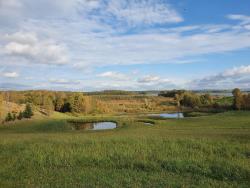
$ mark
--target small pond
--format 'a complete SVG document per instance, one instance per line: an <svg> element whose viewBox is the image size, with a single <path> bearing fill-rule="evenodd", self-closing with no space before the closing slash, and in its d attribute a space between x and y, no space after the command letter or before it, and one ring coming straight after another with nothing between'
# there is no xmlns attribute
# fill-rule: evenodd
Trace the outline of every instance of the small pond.
<svg viewBox="0 0 250 188"><path fill-rule="evenodd" d="M144 125L146 125L153 126L154 124L153 123L145 122L144 121Z"/></svg>
<svg viewBox="0 0 250 188"><path fill-rule="evenodd" d="M151 126L155 125L155 122L154 121L146 120L138 120L138 122L143 123L145 125Z"/></svg>
<svg viewBox="0 0 250 188"><path fill-rule="evenodd" d="M180 112L176 113L166 113L154 114L150 114L150 116L152 116L164 118L170 118L177 119L184 118L184 114Z"/></svg>
<svg viewBox="0 0 250 188"><path fill-rule="evenodd" d="M84 123L80 122L75 123L77 122L73 123L74 124L74 128L77 130L102 130L115 129L117 126L118 125L114 122L92 122L86 123L88 122Z"/></svg>

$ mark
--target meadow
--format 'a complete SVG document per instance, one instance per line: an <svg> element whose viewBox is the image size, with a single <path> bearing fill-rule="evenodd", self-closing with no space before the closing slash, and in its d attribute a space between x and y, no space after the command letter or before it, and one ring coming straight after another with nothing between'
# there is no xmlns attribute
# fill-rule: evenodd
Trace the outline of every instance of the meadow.
<svg viewBox="0 0 250 188"><path fill-rule="evenodd" d="M131 115L123 115L117 116L107 115L74 117L56 116L50 119L24 120L0 126L0 187L227 187L250 187L250 111L245 112L230 112L180 119L151 119L147 116ZM100 131L83 130L75 131L67 119L82 121L112 120L118 123L118 127L112 130ZM142 121L155 123L153 126L145 125Z"/></svg>

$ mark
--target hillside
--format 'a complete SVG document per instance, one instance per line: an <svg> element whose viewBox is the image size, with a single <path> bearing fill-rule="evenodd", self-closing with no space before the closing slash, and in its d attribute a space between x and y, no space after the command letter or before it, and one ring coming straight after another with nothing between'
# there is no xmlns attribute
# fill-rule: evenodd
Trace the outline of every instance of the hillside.
<svg viewBox="0 0 250 188"><path fill-rule="evenodd" d="M142 121L149 121L149 118L141 116L115 116L83 117L75 119L79 122L92 121L103 121L112 120L118 123L117 129L103 131L81 130L72 129L71 125L65 120L48 120L20 121L12 126L0 126L0 157L1 161L0 174L0 187L175 187L217 187L224 188L249 187L250 183L249 179L250 169L249 162L250 140L250 112L229 112L208 116L179 119L151 119L154 125L145 125Z"/></svg>
<svg viewBox="0 0 250 188"><path fill-rule="evenodd" d="M9 102L3 101L2 104L2 106L0 110L0 119L1 121L4 120L8 112L10 112L10 113L18 115L20 111L21 112L24 111L25 107L25 104L18 104L13 102ZM33 106L32 108L34 115L33 114L32 119L36 119L47 118L49 117L43 113L43 110L36 106Z"/></svg>

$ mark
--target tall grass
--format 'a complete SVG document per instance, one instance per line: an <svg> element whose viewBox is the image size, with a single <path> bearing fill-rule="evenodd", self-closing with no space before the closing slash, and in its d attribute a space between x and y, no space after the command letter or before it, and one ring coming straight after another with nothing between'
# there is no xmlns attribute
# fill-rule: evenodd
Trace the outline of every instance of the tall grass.
<svg viewBox="0 0 250 188"><path fill-rule="evenodd" d="M144 126L142 117L106 117L100 118L86 117L77 121L91 121L112 119L120 125L118 129L105 131L73 131L65 120L29 121L7 127L0 125L0 187L250 187L250 112L231 112L209 116L172 120L150 120L156 123L152 126Z"/></svg>

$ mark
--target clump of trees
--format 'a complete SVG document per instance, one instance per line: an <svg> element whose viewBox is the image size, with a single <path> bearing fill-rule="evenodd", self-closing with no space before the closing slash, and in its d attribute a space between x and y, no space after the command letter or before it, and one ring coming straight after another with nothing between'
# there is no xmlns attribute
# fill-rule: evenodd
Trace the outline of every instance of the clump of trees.
<svg viewBox="0 0 250 188"><path fill-rule="evenodd" d="M12 102L20 104L27 103L33 104L35 106L39 107L41 113L45 114L46 115L50 115L51 112L56 111L61 112L84 113L89 113L89 112L94 110L95 105L95 101L94 101L92 96L85 94L81 92L58 92L42 90L38 90L36 91L10 91L2 92L3 95L5 99L5 101ZM121 93L117 91L114 93ZM108 93L112 93L114 92L106 92Z"/></svg>
<svg viewBox="0 0 250 188"><path fill-rule="evenodd" d="M24 111L20 111L17 117L16 114L17 113L12 113L8 112L5 118L5 122L14 121L17 119L20 120L24 118L31 118L33 116L33 112L30 104L26 104L25 110Z"/></svg>
<svg viewBox="0 0 250 188"><path fill-rule="evenodd" d="M199 95L195 93L186 91L184 90L172 90L170 91L163 91L159 93L159 96L175 98L176 102L178 107L182 106L195 108L196 107L205 107L212 106L214 102L212 96L208 94Z"/></svg>
<svg viewBox="0 0 250 188"><path fill-rule="evenodd" d="M63 112L82 113L89 113L92 109L93 105L92 102L92 97L83 95L82 93L74 93L70 95L67 96L61 93L59 94L57 94L54 101L54 110L59 112Z"/></svg>
<svg viewBox="0 0 250 188"><path fill-rule="evenodd" d="M234 99L233 104L233 108L236 110L250 110L250 94L246 94L241 92L240 89L236 88L232 91L232 92Z"/></svg>
<svg viewBox="0 0 250 188"><path fill-rule="evenodd" d="M30 118L34 115L30 104L26 104L26 105L25 109L22 113L23 118Z"/></svg>
<svg viewBox="0 0 250 188"><path fill-rule="evenodd" d="M213 105L213 98L208 94L200 95L190 92L186 92L184 93L179 97L180 103L183 106L195 108L196 107L208 107Z"/></svg>
<svg viewBox="0 0 250 188"><path fill-rule="evenodd" d="M184 90L171 90L169 91L159 91L161 92L157 95L160 96L167 97L171 97L172 98L177 96L175 95L179 95L179 96L184 94L186 91Z"/></svg>

